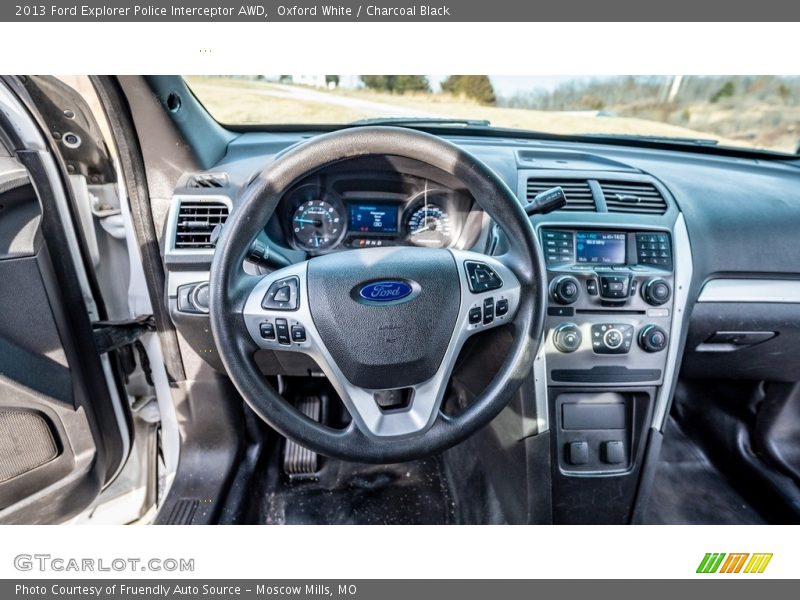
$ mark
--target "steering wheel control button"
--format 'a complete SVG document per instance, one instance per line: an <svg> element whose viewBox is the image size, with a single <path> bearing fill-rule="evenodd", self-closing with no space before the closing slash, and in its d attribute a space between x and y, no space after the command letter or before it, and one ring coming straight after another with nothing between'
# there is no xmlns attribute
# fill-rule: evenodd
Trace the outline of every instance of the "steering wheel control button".
<svg viewBox="0 0 800 600"><path fill-rule="evenodd" d="M301 325L291 325L291 337L292 341L301 343L306 341L306 332L305 328Z"/></svg>
<svg viewBox="0 0 800 600"><path fill-rule="evenodd" d="M585 441L574 441L576 442L571 442L566 446L567 462L571 465L583 465L587 464L589 459L588 452L588 443Z"/></svg>
<svg viewBox="0 0 800 600"><path fill-rule="evenodd" d="M469 312L469 324L477 324L481 322L483 317L481 307L472 307Z"/></svg>
<svg viewBox="0 0 800 600"><path fill-rule="evenodd" d="M558 304L567 305L574 303L578 298L580 291L579 281L575 277L569 276L562 276L553 280L551 284L551 296Z"/></svg>
<svg viewBox="0 0 800 600"><path fill-rule="evenodd" d="M654 306L660 306L668 302L671 296L671 289L668 283L663 278L652 278L645 283L642 287L642 296L647 303Z"/></svg>
<svg viewBox="0 0 800 600"><path fill-rule="evenodd" d="M276 319L275 322L276 329L278 342L283 345L291 345L288 323L286 319Z"/></svg>
<svg viewBox="0 0 800 600"><path fill-rule="evenodd" d="M262 323L260 326L260 333L262 338L268 340L274 340L276 337L275 328L272 323Z"/></svg>
<svg viewBox="0 0 800 600"><path fill-rule="evenodd" d="M633 325L621 323L610 323L606 324L600 323L591 325L592 350L597 354L626 354L630 351L633 339L634 329Z"/></svg>
<svg viewBox="0 0 800 600"><path fill-rule="evenodd" d="M629 296L630 275L606 274L599 274L600 286L600 295L603 299L614 300L624 300Z"/></svg>
<svg viewBox="0 0 800 600"><path fill-rule="evenodd" d="M662 351L666 348L668 341L668 337L665 330L655 325L647 325L640 331L639 338L639 343L642 349L649 353L654 353Z"/></svg>
<svg viewBox="0 0 800 600"><path fill-rule="evenodd" d="M622 441L615 440L611 441L602 442L601 449L601 459L604 463L611 464L622 464L625 460L625 451L624 444Z"/></svg>
<svg viewBox="0 0 800 600"><path fill-rule="evenodd" d="M501 299L497 301L495 308L495 314L498 318L507 314L509 309L509 303L507 299Z"/></svg>
<svg viewBox="0 0 800 600"><path fill-rule="evenodd" d="M578 326L572 323L561 323L553 331L553 343L557 350L563 353L571 353L579 349L582 342L582 335Z"/></svg>
<svg viewBox="0 0 800 600"><path fill-rule="evenodd" d="M278 303L285 303L290 301L291 297L291 292L289 286L285 286L278 289L275 294L273 300Z"/></svg>
<svg viewBox="0 0 800 600"><path fill-rule="evenodd" d="M262 302L262 308L269 310L297 310L299 306L299 277L294 276L276 281L271 284Z"/></svg>
<svg viewBox="0 0 800 600"><path fill-rule="evenodd" d="M494 320L495 312L494 298L490 297L491 298L485 298L483 302L483 324L489 324Z"/></svg>
<svg viewBox="0 0 800 600"><path fill-rule="evenodd" d="M498 274L490 267L484 263L473 261L467 261L464 263L466 269L469 288L472 293L479 293L499 289L503 284Z"/></svg>

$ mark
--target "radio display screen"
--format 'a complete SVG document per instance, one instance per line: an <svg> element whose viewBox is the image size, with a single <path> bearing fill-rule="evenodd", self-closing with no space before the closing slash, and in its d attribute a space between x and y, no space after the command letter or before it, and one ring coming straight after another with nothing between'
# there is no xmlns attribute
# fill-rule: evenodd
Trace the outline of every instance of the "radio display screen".
<svg viewBox="0 0 800 600"><path fill-rule="evenodd" d="M375 203L355 203L349 205L349 229L354 232L369 233L396 233L398 230L398 206L393 204Z"/></svg>
<svg viewBox="0 0 800 600"><path fill-rule="evenodd" d="M575 238L577 263L609 265L626 265L626 255L627 237L626 233L612 232L578 231Z"/></svg>

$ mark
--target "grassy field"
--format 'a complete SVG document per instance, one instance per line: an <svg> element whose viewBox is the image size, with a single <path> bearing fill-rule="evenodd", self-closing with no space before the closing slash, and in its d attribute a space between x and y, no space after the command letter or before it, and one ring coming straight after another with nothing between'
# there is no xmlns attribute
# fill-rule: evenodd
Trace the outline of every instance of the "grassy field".
<svg viewBox="0 0 800 600"><path fill-rule="evenodd" d="M489 120L491 125L563 134L598 133L630 135L643 135L717 139L721 144L752 146L759 142L755 139L738 139L713 133L713 118L695 110L699 122L710 126L702 129L645 118L622 116L600 116L587 112L558 112L483 106L465 99L441 94L392 95L363 90L321 90L263 82L225 78L187 77L190 86L214 117L223 123L276 124L301 123L343 123L365 118L414 115ZM647 115L654 119L660 115Z"/></svg>

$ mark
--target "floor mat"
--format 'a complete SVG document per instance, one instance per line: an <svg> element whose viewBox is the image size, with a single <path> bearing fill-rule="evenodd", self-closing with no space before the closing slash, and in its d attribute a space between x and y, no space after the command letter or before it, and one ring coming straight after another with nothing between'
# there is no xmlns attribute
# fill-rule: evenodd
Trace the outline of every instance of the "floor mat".
<svg viewBox="0 0 800 600"><path fill-rule="evenodd" d="M652 490L644 516L644 524L765 524L766 522L753 507L748 504L740 494L736 492L725 477L720 473L703 452L681 429L674 419L670 418L665 429L664 440Z"/></svg>
<svg viewBox="0 0 800 600"><path fill-rule="evenodd" d="M328 460L316 480L290 482L281 476L266 485L267 490L253 490L255 497L260 497L254 518L255 522L267 524L448 524L454 521L454 504L438 458L432 458L395 465L367 465Z"/></svg>

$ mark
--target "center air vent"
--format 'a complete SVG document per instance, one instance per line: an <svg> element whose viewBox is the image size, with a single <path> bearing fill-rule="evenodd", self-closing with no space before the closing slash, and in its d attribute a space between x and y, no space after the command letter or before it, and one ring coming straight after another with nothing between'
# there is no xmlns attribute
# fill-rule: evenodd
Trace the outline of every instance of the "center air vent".
<svg viewBox="0 0 800 600"><path fill-rule="evenodd" d="M226 186L228 182L227 174L223 173L200 173L191 176L187 182L186 187L191 188L198 188L207 189L222 188Z"/></svg>
<svg viewBox="0 0 800 600"><path fill-rule="evenodd" d="M620 181L600 181L599 183L604 195L608 211L612 213L663 214L667 211L666 201L662 195L652 183L644 182Z"/></svg>
<svg viewBox="0 0 800 600"><path fill-rule="evenodd" d="M588 182L585 180L564 180L558 179L548 180L529 178L527 182L526 198L528 202L532 201L535 196L540 193L556 186L561 186L566 196L567 204L560 210L567 211L580 211L595 212L596 208L592 192Z"/></svg>
<svg viewBox="0 0 800 600"><path fill-rule="evenodd" d="M187 200L182 200L179 207L176 226L175 249L194 249L213 248L212 233L216 227L225 223L229 213L228 206L222 202L206 202Z"/></svg>

